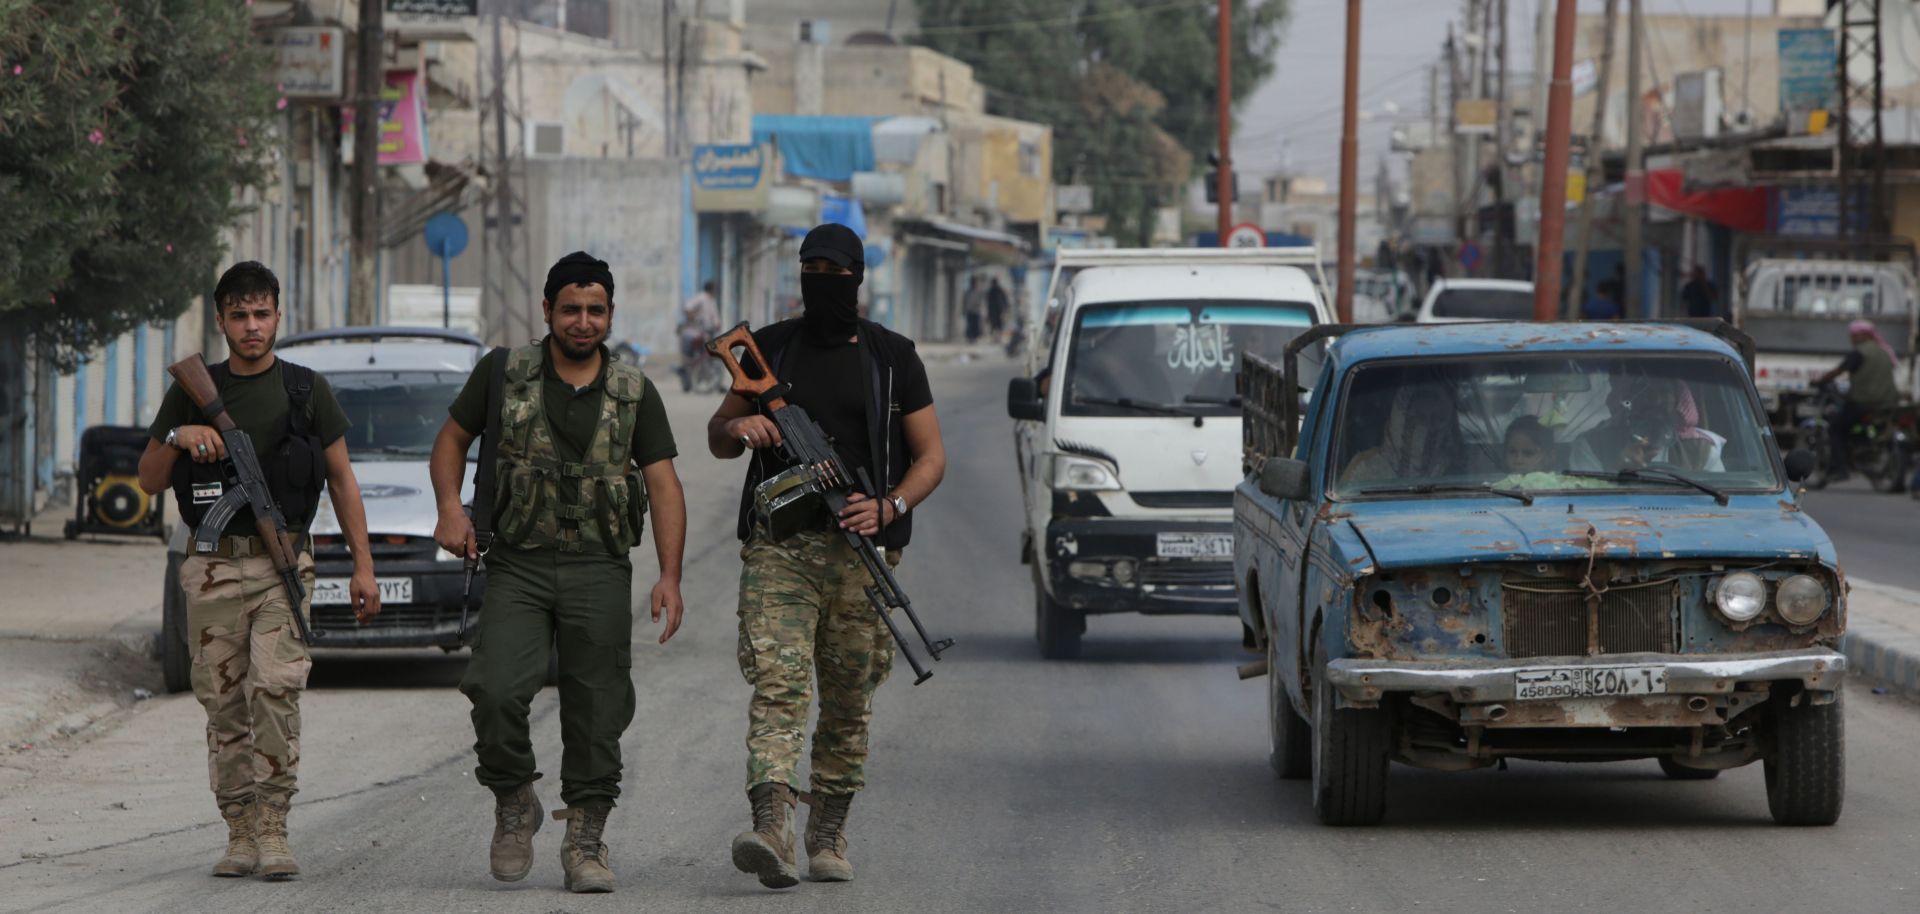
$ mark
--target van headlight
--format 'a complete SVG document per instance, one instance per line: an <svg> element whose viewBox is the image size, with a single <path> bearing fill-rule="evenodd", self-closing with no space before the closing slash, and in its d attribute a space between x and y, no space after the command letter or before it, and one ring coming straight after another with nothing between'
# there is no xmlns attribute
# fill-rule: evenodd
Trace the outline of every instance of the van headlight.
<svg viewBox="0 0 1920 914"><path fill-rule="evenodd" d="M1775 606L1781 617L1791 624L1801 626L1813 623L1825 612L1828 600L1827 589L1819 580L1809 575L1795 575L1781 583L1775 599Z"/></svg>
<svg viewBox="0 0 1920 914"><path fill-rule="evenodd" d="M1744 571L1730 574L1720 579L1714 593L1714 601L1719 611L1727 618L1736 622L1747 622L1757 617L1764 610L1766 603L1766 584L1758 575Z"/></svg>
<svg viewBox="0 0 1920 914"><path fill-rule="evenodd" d="M1115 491L1120 490L1116 468L1107 462L1075 455L1057 454L1052 461L1051 488L1058 491Z"/></svg>
<svg viewBox="0 0 1920 914"><path fill-rule="evenodd" d="M450 552L444 548L436 548L435 562L447 562L464 563L464 559Z"/></svg>

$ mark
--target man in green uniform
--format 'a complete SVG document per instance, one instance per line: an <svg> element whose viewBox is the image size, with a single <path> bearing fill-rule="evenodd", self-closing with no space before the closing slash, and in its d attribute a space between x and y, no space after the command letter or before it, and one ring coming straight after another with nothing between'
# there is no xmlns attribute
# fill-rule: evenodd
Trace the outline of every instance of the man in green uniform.
<svg viewBox="0 0 1920 914"><path fill-rule="evenodd" d="M187 609L193 692L206 710L210 783L229 830L228 850L213 870L214 876L239 877L257 873L272 881L290 879L300 872L287 844L286 820L297 780L300 728L299 699L311 666L308 646L299 640L291 613L308 611L305 604L295 607L260 538L252 511L242 510L225 526L216 552L185 557L179 570ZM231 358L209 367L229 416L254 444L274 502L286 519L306 593L313 593L314 564L305 536L324 482L355 562L348 593L357 619L367 623L380 611L361 498L344 439L349 423L323 376L275 357L273 350L280 315L278 280L266 266L250 261L230 267L215 286L216 322L226 338ZM139 464L140 486L152 495L173 487L183 523L194 527L229 482L224 441L178 384L170 386L149 429L151 438Z"/></svg>
<svg viewBox="0 0 1920 914"><path fill-rule="evenodd" d="M760 482L786 469L775 449L781 438L775 422L738 394L728 395L708 424L708 445L722 460L753 453L743 490L738 533L745 542L740 590L738 662L754 692L749 707L747 789L755 824L732 841L732 862L770 888L786 888L798 883L792 819L814 679L819 684L819 718L812 742L808 823L804 840L813 881L850 881L854 874L847 856L846 824L852 798L865 784L873 694L890 672L894 650L888 629L865 597L866 569L832 520L776 543L751 517L752 493ZM911 535L910 510L930 495L944 475L944 451L926 372L910 340L858 316L857 295L864 267L862 240L846 226L829 223L811 230L800 246L803 316L759 329L755 341L791 392L785 396L821 425L850 473L864 471L880 488L875 499L856 493L836 524L874 538L894 565Z"/></svg>
<svg viewBox="0 0 1920 914"><path fill-rule="evenodd" d="M490 870L502 882L523 879L532 868L532 839L544 812L531 784L538 778L528 724L529 705L547 675L550 651L558 650L562 745L560 818L569 822L560 857L569 891L606 893L615 887L602 832L619 792L622 736L636 709L631 672L632 566L627 553L639 542L650 503L660 577L648 600L654 622L667 617L661 644L679 628L683 609L679 587L686 521L683 493L671 462L677 452L657 389L637 368L615 361L605 345L613 317L613 279L606 264L578 251L558 261L547 277L543 307L551 334L532 346L491 352L477 365L435 441L431 469L440 516L435 539L453 554L477 555L474 530L460 499L467 450L478 434L499 435L486 585L471 661L460 688L472 702L479 781L496 793L496 825L490 851ZM501 384L499 414L489 410L489 385Z"/></svg>
<svg viewBox="0 0 1920 914"><path fill-rule="evenodd" d="M1843 481L1850 476L1849 454L1852 430L1867 414L1896 407L1900 402L1900 393L1895 379L1897 360L1892 349L1870 320L1854 320L1848 327L1853 350L1837 366L1815 379L1815 387L1830 383L1842 374L1849 374L1849 387L1839 415L1830 426L1829 482Z"/></svg>

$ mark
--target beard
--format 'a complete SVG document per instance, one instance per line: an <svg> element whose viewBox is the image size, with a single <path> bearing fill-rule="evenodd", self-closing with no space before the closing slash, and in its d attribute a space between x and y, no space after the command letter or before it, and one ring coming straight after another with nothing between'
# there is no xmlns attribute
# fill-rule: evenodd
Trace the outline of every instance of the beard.
<svg viewBox="0 0 1920 914"><path fill-rule="evenodd" d="M592 358L606 335L598 335L588 342L583 344L575 342L571 337L555 332L552 337L557 345L562 355L573 361L586 361Z"/></svg>

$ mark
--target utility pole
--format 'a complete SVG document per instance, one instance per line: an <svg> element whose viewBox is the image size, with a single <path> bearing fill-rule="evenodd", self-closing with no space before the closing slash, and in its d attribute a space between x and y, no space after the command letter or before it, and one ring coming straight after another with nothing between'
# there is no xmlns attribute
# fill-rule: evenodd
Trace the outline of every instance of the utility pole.
<svg viewBox="0 0 1920 914"><path fill-rule="evenodd" d="M1620 306L1622 318L1640 317L1642 294L1641 286L1643 230L1645 218L1646 185L1643 158L1643 136L1644 106L1641 99L1642 49L1644 29L1641 0L1628 0L1629 11L1626 163L1625 186L1624 289Z"/></svg>
<svg viewBox="0 0 1920 914"><path fill-rule="evenodd" d="M1575 0L1557 0L1547 123L1545 158L1543 165L1540 226L1536 257L1534 320L1551 321L1555 316L1561 278L1564 240L1566 183L1569 159L1569 136L1572 104L1571 71L1577 10Z"/></svg>
<svg viewBox="0 0 1920 914"><path fill-rule="evenodd" d="M383 0L359 0L357 91L354 101L355 126L351 208L351 285L347 318L349 325L366 326L376 322L378 291L379 220L378 151L381 128L379 100L384 87Z"/></svg>
<svg viewBox="0 0 1920 914"><path fill-rule="evenodd" d="M1233 224L1233 165L1231 153L1232 114L1231 109L1231 63L1232 51L1231 10L1232 0L1218 0L1217 97L1218 143L1219 150L1216 179L1218 244L1224 247Z"/></svg>
<svg viewBox="0 0 1920 914"><path fill-rule="evenodd" d="M1509 173L1507 157L1511 142L1511 107L1508 97L1509 47L1508 38L1508 0L1498 0L1495 4L1499 30L1496 96L1497 101L1495 155L1494 167L1499 178L1495 183L1495 210L1498 219L1495 232L1495 275L1501 277L1513 275L1511 251L1512 246L1511 229L1515 221L1509 205Z"/></svg>
<svg viewBox="0 0 1920 914"><path fill-rule="evenodd" d="M1359 58L1361 27L1361 0L1347 0L1344 102L1340 151L1340 171L1336 311L1339 323L1352 323L1355 265L1355 226L1357 203L1356 195Z"/></svg>
<svg viewBox="0 0 1920 914"><path fill-rule="evenodd" d="M1580 312L1580 307L1585 295L1588 252L1591 246L1593 193L1604 181L1603 136L1610 86L1612 59L1619 0L1606 0L1604 37L1597 77L1594 114L1585 157L1585 193L1580 205L1578 242L1572 264L1572 279L1563 309L1565 318L1574 319Z"/></svg>

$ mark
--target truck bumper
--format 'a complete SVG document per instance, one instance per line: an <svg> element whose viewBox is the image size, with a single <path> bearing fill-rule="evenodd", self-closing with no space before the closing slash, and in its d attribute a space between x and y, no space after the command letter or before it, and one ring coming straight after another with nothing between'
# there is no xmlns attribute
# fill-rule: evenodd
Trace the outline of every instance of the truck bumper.
<svg viewBox="0 0 1920 914"><path fill-rule="evenodd" d="M1230 548L1233 527L1230 518L1219 521L1179 521L1092 518L1056 520L1049 524L1041 551L1048 587L1055 600L1078 611L1093 614L1133 612L1149 614L1233 615L1237 614L1231 548L1224 555L1195 558L1160 556L1160 534L1192 534L1204 537L1224 537Z"/></svg>
<svg viewBox="0 0 1920 914"><path fill-rule="evenodd" d="M460 627L465 571L459 564L431 561L376 561L375 576L381 579L404 577L412 579L412 600L404 604L383 604L381 613L369 624L357 624L348 605L312 606L309 619L316 647L348 648L436 647L450 649L463 646ZM352 576L352 562L327 561L316 563L316 578L344 578ZM477 625L485 583L484 572L474 578L470 625Z"/></svg>
<svg viewBox="0 0 1920 914"><path fill-rule="evenodd" d="M1656 699L1673 695L1715 697L1739 692L1742 684L1798 683L1814 694L1814 701L1829 701L1847 677L1847 656L1826 647L1811 647L1797 651L1700 657L1646 653L1600 657L1529 657L1524 661L1459 661L1431 662L1343 660L1327 663L1327 680L1351 705L1370 705L1389 693L1441 693L1460 705L1567 703L1594 701L1591 696L1562 699L1520 699L1518 684L1524 674L1547 674L1561 670L1602 670L1606 668L1655 668L1663 680L1663 692L1635 696Z"/></svg>

